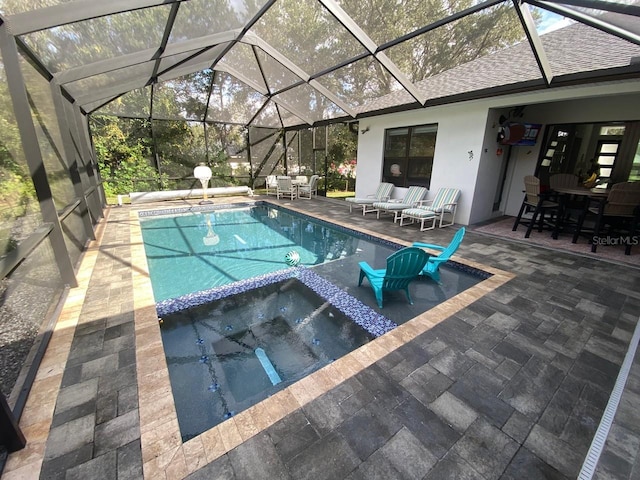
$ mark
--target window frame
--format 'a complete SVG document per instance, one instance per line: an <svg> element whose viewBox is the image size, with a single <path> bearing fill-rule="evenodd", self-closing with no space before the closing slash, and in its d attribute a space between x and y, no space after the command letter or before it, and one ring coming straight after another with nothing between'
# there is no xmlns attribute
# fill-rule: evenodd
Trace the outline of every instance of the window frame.
<svg viewBox="0 0 640 480"><path fill-rule="evenodd" d="M438 127L438 123L390 128L385 130L383 157L382 181L392 183L397 187L421 186L429 188L431 181ZM433 135L433 140L428 142L427 151L420 151L421 155L412 154L412 139L416 138L417 133L422 134ZM392 138L404 134L403 151L399 151L398 147L403 141L395 141L391 143ZM392 170L399 173L394 174Z"/></svg>

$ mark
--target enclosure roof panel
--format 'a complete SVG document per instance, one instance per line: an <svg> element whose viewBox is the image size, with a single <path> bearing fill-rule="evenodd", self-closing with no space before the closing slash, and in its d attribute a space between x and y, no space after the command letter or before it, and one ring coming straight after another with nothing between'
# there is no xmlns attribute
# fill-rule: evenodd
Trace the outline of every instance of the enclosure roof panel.
<svg viewBox="0 0 640 480"><path fill-rule="evenodd" d="M364 115L415 108L511 92L640 77L640 0L461 0L231 0L0 0L0 15L8 32L15 37L20 51L47 78L52 78L84 111L144 118L165 118L234 123L267 128L294 128L360 118Z"/></svg>

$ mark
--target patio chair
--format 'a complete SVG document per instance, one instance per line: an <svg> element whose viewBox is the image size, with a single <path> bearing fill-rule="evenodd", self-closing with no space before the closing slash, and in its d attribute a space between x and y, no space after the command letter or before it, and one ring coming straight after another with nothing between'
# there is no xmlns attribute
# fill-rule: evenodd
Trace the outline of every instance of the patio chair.
<svg viewBox="0 0 640 480"><path fill-rule="evenodd" d="M609 235L616 229L620 232L628 233L626 238L622 235L614 237L616 243L625 241L625 255L631 255L631 247L637 238L635 233L640 225L640 182L622 182L613 185L606 199L601 200L597 207L589 208L589 212L596 215L595 224L592 241L591 252L595 253L600 242L600 236L603 229L606 225L610 225Z"/></svg>
<svg viewBox="0 0 640 480"><path fill-rule="evenodd" d="M266 178L265 184L266 192L267 195L277 195L277 176L275 175L268 175Z"/></svg>
<svg viewBox="0 0 640 480"><path fill-rule="evenodd" d="M375 294L376 300L379 307L383 309L383 295L385 291L398 290L404 290L410 304L413 304L408 287L411 282L416 279L424 267L430 255L419 248L411 247L406 247L395 252L388 257L386 269L374 269L366 262L359 262L360 272L358 286L362 284L363 278L366 276Z"/></svg>
<svg viewBox="0 0 640 480"><path fill-rule="evenodd" d="M409 219L411 223L420 222L420 231L434 229L439 219L439 228L455 224L454 223L458 199L461 193L459 189L451 188L440 188L433 200L429 200L426 205L423 203L414 208L402 210L400 220L400 225L403 226L403 220ZM430 226L425 227L425 221L431 221ZM448 223L443 223L446 217L450 217Z"/></svg>
<svg viewBox="0 0 640 480"><path fill-rule="evenodd" d="M411 186L408 189L404 198L400 200L391 200L384 202L374 202L371 210L367 210L367 213L376 211L378 220L380 217L380 212L394 213L394 223L399 219L402 212L402 210L415 207L419 204L428 192L427 187Z"/></svg>
<svg viewBox="0 0 640 480"><path fill-rule="evenodd" d="M459 247L464 237L466 229L462 226L455 234L450 242L446 247L433 244L418 242L413 243L413 247L428 248L441 251L441 253L436 256L430 256L426 264L422 270L420 275L428 276L438 283L441 283L439 267L444 263L447 262Z"/></svg>
<svg viewBox="0 0 640 480"><path fill-rule="evenodd" d="M298 188L298 198L304 198L311 199L313 194L317 196L317 184L319 179L319 175L311 175L310 179L308 184L299 184L297 188Z"/></svg>
<svg viewBox="0 0 640 480"><path fill-rule="evenodd" d="M577 175L568 173L552 174L549 179L549 185L553 195L560 205L561 214L563 214L562 223L567 223L569 220L572 213L580 213L580 211L584 209L584 203L582 199L570 194L564 194L557 191L557 189L578 189L583 187L580 184L580 179Z"/></svg>
<svg viewBox="0 0 640 480"><path fill-rule="evenodd" d="M279 199L282 197L287 197L293 200L297 197L297 186L293 185L292 181L290 177L278 177L277 182L277 198Z"/></svg>
<svg viewBox="0 0 640 480"><path fill-rule="evenodd" d="M363 197L349 197L345 199L349 204L349 209L351 213L354 205L362 206L363 215L365 215L367 211L367 207L371 207L376 202L388 201L394 188L394 184L385 182L381 182L378 186L374 194Z"/></svg>
<svg viewBox="0 0 640 480"><path fill-rule="evenodd" d="M553 190L557 188L579 188L579 178L576 174L562 173L554 174L549 177L549 181L550 187Z"/></svg>
<svg viewBox="0 0 640 480"><path fill-rule="evenodd" d="M532 175L524 176L525 192L525 196L517 217L513 226L512 231L516 231L519 224L524 223L528 225L524 238L529 238L531 232L537 220L538 222L538 231L541 232L544 225L545 214L550 211L556 215L556 220L553 226L554 231L553 235L556 239L558 230L558 213L560 207L559 203L548 199L548 195L541 192L540 184L540 180L536 177ZM522 217L525 212L534 211L531 220L523 221Z"/></svg>

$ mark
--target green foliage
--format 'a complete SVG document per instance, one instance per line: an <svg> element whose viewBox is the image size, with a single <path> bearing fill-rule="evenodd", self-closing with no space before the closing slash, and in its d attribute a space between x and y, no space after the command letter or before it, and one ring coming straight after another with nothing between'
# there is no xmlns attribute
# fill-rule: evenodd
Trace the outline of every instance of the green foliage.
<svg viewBox="0 0 640 480"><path fill-rule="evenodd" d="M32 212L32 206L37 204L35 201L36 197L34 187L29 175L25 176L10 170L0 169L0 222L9 221L16 218L25 216Z"/></svg>
<svg viewBox="0 0 640 480"><path fill-rule="evenodd" d="M9 101L9 96L6 90L6 82L0 80L0 132L2 132L2 141L0 145L0 256L5 254L14 249L21 239L25 238L39 223L37 219L40 211L33 183L24 157L20 138L13 114L13 108ZM0 68L0 77L2 73Z"/></svg>
<svg viewBox="0 0 640 480"><path fill-rule="evenodd" d="M327 152L329 161L338 164L343 163L348 160L355 159L357 154L357 135L350 131L349 126L344 124L337 124L329 126L329 141L328 152ZM357 123L356 125L356 133L357 131Z"/></svg>
<svg viewBox="0 0 640 480"><path fill-rule="evenodd" d="M348 125L342 124L338 124L329 126L329 143L327 151L328 162L328 168L326 174L326 187L328 191L342 191L346 192L355 189L357 145L357 135L350 130Z"/></svg>
<svg viewBox="0 0 640 480"><path fill-rule="evenodd" d="M154 120L152 125L147 121L106 116L93 116L92 121L92 133L100 171L102 176L106 195L111 196L137 191L149 191L163 189L186 189L198 186L193 178L193 167L202 162L206 162L212 168L213 176L210 186L222 186L232 184L248 184L250 171L242 165L234 172L231 166L229 152L240 151L244 139L242 129L236 126L214 125L207 125L207 142L205 142L205 130L202 123L196 122L165 120ZM160 166L160 174L154 163L152 145L155 138L157 156ZM207 143L209 147L208 156L206 149ZM240 155L239 162L245 160ZM151 133L153 126L153 140Z"/></svg>
<svg viewBox="0 0 640 480"><path fill-rule="evenodd" d="M108 196L114 196L120 194L125 194L136 191L146 191L159 190L161 183L161 179L156 170L143 160L132 157L121 162L117 170L114 170L112 174L104 184L105 194ZM98 162L100 168L102 171L105 167L104 163Z"/></svg>
<svg viewBox="0 0 640 480"><path fill-rule="evenodd" d="M98 161L98 166L104 182L104 188L106 196L112 196L137 191L157 190L161 187L163 178L152 165L150 161L150 154L148 130L139 120L127 120L101 116L92 118L92 127L94 146Z"/></svg>
<svg viewBox="0 0 640 480"><path fill-rule="evenodd" d="M330 163L326 176L327 190L341 190L348 191L355 188L356 168L356 160L355 158L345 161L339 164L334 163Z"/></svg>
<svg viewBox="0 0 640 480"><path fill-rule="evenodd" d="M485 55L526 40L523 29L512 5L507 2L501 2L482 11L442 25L406 42L388 48L383 51L411 82L418 82ZM270 45L287 54L294 63L314 72L321 71L333 63L352 58L361 52L358 42L315 1L301 0L296 2L276 2L252 29ZM380 45L436 22L478 4L472 0L458 0L454 2L442 0L404 0L397 2L386 0L342 0L340 5L371 38L375 44ZM371 55L322 77L321 83L330 90L338 93L352 105L361 105L372 99L391 93L399 87L393 75ZM321 97L315 99L320 108L331 108L327 100ZM534 17L540 17L535 11Z"/></svg>
<svg viewBox="0 0 640 480"><path fill-rule="evenodd" d="M298 80L291 71L271 72L278 65L266 53L241 42L232 46L221 62L231 70L214 71L208 68L142 88L121 97L116 101L119 110L149 116L151 104L155 118L190 120L153 120L153 136L148 122L131 120L145 135L137 135L133 128L116 122L94 132L103 178L109 179L108 191L124 193L131 188L185 188L193 186L192 170L199 162L206 162L212 169L215 181L233 183L251 175L244 167L232 169L231 162L235 162L232 146L245 146L241 127L202 122L216 121L242 125L253 118L266 122L265 98L229 72L236 70L256 82L266 80L267 90L278 90ZM513 5L503 2L428 31L412 39L384 49L385 53L411 82L418 82L526 39ZM362 46L321 4L313 0L302 0L295 2L275 2L250 30L308 72L319 72L343 60L357 57L363 53ZM340 5L365 31L378 46L477 4L472 0L403 0L401 8L387 0L344 0ZM116 46L137 52L154 39L135 35L130 38L117 35L119 28L157 33L158 9L153 8L129 13L108 29L101 28L104 19L58 27L62 31L72 30L73 35L57 35L47 40L34 34L34 49L47 59L53 50L76 52L83 61L97 59ZM353 175L347 175L344 170L356 156L357 138L344 124L318 128L315 145L309 147L310 136L301 134L302 149L297 160L300 173L307 174L311 171L322 173L329 188L352 189ZM373 56L366 56L322 77L322 84L350 105L357 106L398 89L397 79ZM257 12L259 2L245 2L243 13L222 9L214 15L204 3L191 5L178 18L172 33L177 38L193 38L240 26ZM345 114L323 95L301 86L296 106L311 119L341 117ZM321 150L316 143L324 143L323 128L329 129L328 150ZM277 170L271 161L265 166L266 174ZM324 171L324 154L332 166ZM271 68L259 69L258 59Z"/></svg>
<svg viewBox="0 0 640 480"><path fill-rule="evenodd" d="M14 164L11 168L6 168L8 162L5 147L0 144L0 255L4 255L15 248L19 242L19 237L23 237L30 232L36 223L27 218L39 214L39 205L36 199L35 189L28 172L21 172L19 166ZM20 225L17 231L13 232L16 225ZM28 229L24 231L25 225L31 225Z"/></svg>

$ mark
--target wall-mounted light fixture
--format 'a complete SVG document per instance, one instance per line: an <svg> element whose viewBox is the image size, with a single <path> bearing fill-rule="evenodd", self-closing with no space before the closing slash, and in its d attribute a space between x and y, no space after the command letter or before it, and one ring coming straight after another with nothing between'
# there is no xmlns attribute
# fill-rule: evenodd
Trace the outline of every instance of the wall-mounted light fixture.
<svg viewBox="0 0 640 480"><path fill-rule="evenodd" d="M360 130L361 134L363 134L363 135L370 130L370 126L369 126L365 127L366 128Z"/></svg>

